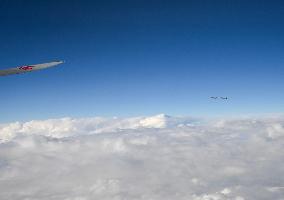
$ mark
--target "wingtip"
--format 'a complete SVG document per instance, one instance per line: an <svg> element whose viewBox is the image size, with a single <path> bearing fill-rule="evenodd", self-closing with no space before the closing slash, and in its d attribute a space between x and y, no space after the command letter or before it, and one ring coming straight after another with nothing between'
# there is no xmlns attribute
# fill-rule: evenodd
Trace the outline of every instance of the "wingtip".
<svg viewBox="0 0 284 200"><path fill-rule="evenodd" d="M55 60L57 61L53 61L58 63L60 63L58 64L65 63L65 60Z"/></svg>

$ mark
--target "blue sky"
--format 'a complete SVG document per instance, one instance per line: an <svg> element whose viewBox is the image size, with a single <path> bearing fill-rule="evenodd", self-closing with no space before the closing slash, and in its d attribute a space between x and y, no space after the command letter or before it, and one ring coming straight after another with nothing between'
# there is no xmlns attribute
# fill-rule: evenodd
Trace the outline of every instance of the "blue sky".
<svg viewBox="0 0 284 200"><path fill-rule="evenodd" d="M172 115L231 115L269 113L284 113L284 27L284 3L280 1L161 1L134 0L130 1L48 1L0 1L0 42L1 48L0 61L0 69L27 64L34 64L61 59L67 61L62 66L47 70L21 75L1 77L1 102L0 121L5 122L9 121L53 118L69 116L74 117L105 116L133 116L166 113ZM209 96L229 96L229 101L212 101Z"/></svg>

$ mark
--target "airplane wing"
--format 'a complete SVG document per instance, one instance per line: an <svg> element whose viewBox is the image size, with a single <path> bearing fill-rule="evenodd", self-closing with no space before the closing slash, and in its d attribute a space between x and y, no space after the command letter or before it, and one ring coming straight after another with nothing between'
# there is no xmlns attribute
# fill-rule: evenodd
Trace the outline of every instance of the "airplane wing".
<svg viewBox="0 0 284 200"><path fill-rule="evenodd" d="M63 63L63 61L53 61L55 62L43 63L44 64L27 65L14 68L7 69L3 70L0 70L0 76L12 75L13 74L19 74L34 71L43 69L55 66Z"/></svg>

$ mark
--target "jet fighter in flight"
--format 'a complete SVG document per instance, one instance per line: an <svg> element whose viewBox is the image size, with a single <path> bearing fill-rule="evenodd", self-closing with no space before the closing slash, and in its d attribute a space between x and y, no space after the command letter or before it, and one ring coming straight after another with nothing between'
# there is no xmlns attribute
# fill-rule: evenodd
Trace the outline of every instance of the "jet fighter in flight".
<svg viewBox="0 0 284 200"><path fill-rule="evenodd" d="M56 61L52 62L40 64L30 65L21 66L13 68L2 70L0 70L0 76L3 76L15 74L20 74L28 72L30 72L43 69L48 68L64 63L63 61Z"/></svg>

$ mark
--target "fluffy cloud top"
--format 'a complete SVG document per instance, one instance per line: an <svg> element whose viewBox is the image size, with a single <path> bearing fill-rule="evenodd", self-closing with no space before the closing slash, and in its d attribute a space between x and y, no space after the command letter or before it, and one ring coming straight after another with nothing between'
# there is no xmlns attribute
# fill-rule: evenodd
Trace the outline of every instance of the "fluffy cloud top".
<svg viewBox="0 0 284 200"><path fill-rule="evenodd" d="M241 119L201 121L193 118L179 118L162 115L148 117L127 118L123 119L117 118L108 119L102 118L74 119L69 118L40 121L33 121L22 123L18 122L0 125L0 200L41 199L64 199L69 200L110 199L124 200L128 199L163 200L183 199L190 200L246 200L283 199L284 193L284 118L280 117L255 119L251 118Z"/></svg>

